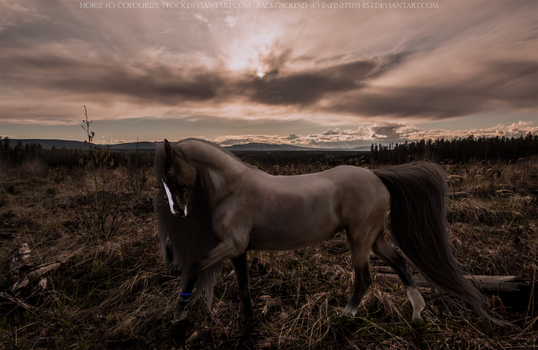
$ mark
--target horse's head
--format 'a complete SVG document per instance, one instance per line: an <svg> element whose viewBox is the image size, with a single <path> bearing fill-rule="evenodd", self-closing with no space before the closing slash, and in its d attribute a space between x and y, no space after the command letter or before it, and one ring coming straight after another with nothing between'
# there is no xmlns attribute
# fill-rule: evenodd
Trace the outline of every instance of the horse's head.
<svg viewBox="0 0 538 350"><path fill-rule="evenodd" d="M161 179L165 189L168 199L171 213L177 215L186 216L189 212L191 200L193 196L195 188L197 175L195 166L187 159L184 152L175 150L165 138L165 145L166 157L164 165L164 175Z"/></svg>

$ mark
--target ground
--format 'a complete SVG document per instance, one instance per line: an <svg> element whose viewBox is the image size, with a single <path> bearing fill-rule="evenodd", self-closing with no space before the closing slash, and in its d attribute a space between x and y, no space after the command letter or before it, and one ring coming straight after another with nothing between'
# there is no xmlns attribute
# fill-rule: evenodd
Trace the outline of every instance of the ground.
<svg viewBox="0 0 538 350"><path fill-rule="evenodd" d="M66 348L215 349L219 348L276 349L337 348L468 349L527 348L536 346L538 332L536 301L528 300L528 308L515 311L493 295L489 297L491 309L520 328L494 326L475 314L469 307L429 288L420 288L427 305L423 315L425 322L419 325L411 324L412 308L400 283L389 282L378 272L384 269L380 261L372 259L374 282L363 300L356 318L338 318L347 302L353 280L346 234L340 233L316 246L289 252L249 252L249 259L255 322L246 326L239 321L242 310L232 265L226 262L217 280L212 311L208 312L204 299L190 306L188 319L180 324L172 324L171 317L179 292L179 279L169 276L160 257L152 199L158 186L150 168L101 167L47 168L35 162L17 168L3 169L0 174L0 293L0 347L9 349ZM447 205L449 234L462 269L475 275L517 276L531 285L537 279L538 225L538 158L530 158L507 164L443 164L450 183ZM269 172L287 175L319 171L334 165L334 159L328 164L297 160L288 163L284 160L259 162L250 155L248 161ZM361 159L343 156L339 163L365 166ZM28 254L19 254L22 244L27 244Z"/></svg>

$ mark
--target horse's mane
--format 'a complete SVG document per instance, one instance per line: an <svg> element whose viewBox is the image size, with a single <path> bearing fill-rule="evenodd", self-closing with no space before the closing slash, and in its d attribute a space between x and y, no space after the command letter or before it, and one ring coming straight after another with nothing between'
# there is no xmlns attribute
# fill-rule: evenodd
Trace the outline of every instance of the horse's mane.
<svg viewBox="0 0 538 350"><path fill-rule="evenodd" d="M231 158L237 162L242 164L250 168L257 169L259 169L256 167L251 165L244 162L243 161L228 150L213 142L207 140L195 138L187 138L175 143L171 144L171 146L178 150L180 150L183 143L190 142L199 142L210 146L219 151L224 153L227 156ZM163 165L164 167L164 162Z"/></svg>
<svg viewBox="0 0 538 350"><path fill-rule="evenodd" d="M207 140L195 138L188 138L180 141L175 144L179 146L183 143L193 141L203 143L211 146L217 149L236 160L237 161L242 163L242 161L232 153L228 150L213 142Z"/></svg>
<svg viewBox="0 0 538 350"><path fill-rule="evenodd" d="M208 200L201 188L197 185L192 201L192 207L187 217L179 217L171 213L168 205L164 205L158 215L158 230L160 241L160 253L165 263L171 265L172 269L183 272L183 277L181 281L181 289L183 290L186 284L188 271L195 262L199 260L218 243L213 235L211 215L208 206ZM194 300L200 297L203 291L209 310L211 310L213 295L213 288L217 275L223 264L218 264L202 272L198 279ZM158 212L158 204L164 196L164 190L160 181L164 176L164 166L166 157L165 148L162 144L157 147L154 164L154 171L161 188L154 198L154 211ZM169 240L173 257L168 254L166 247ZM196 139L186 139L191 140L204 141ZM224 152L229 152L223 149Z"/></svg>

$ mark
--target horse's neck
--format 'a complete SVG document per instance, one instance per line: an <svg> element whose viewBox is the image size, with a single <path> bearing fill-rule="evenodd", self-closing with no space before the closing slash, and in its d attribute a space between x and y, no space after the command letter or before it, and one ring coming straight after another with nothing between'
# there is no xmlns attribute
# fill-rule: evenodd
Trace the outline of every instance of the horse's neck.
<svg viewBox="0 0 538 350"><path fill-rule="evenodd" d="M198 166L198 171L205 188L209 195L214 194L226 186L226 183L234 179L241 173L249 169L244 163L237 160L221 150L209 144L199 143L196 147L196 152L187 152L193 155L192 157Z"/></svg>
<svg viewBox="0 0 538 350"><path fill-rule="evenodd" d="M226 176L232 176L238 172L244 171L243 170L248 167L242 162L231 156L222 150L213 145L199 142L192 149L192 151L187 151L187 154L191 154L194 161L198 164L200 168L209 168Z"/></svg>

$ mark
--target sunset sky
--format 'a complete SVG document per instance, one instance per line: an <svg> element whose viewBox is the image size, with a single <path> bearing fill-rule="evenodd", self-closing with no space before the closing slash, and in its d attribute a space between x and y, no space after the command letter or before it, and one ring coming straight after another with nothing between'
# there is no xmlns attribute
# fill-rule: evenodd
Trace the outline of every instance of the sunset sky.
<svg viewBox="0 0 538 350"><path fill-rule="evenodd" d="M84 2L68 0L0 0L0 135L18 139L38 138L47 139L85 140L85 131L80 127L86 105L97 143L115 143L137 140L177 140L188 137L200 137L226 145L251 142L286 143L311 147L357 147L379 142L462 136L519 136L528 132L538 133L538 6L535 0L447 0L414 3L418 8L385 8L395 4L411 4L404 2L335 2L346 8L327 8L331 2L290 2L236 1L210 9L180 8L216 4L202 1L171 2L127 1ZM152 8L127 8L145 5Z"/></svg>

